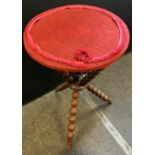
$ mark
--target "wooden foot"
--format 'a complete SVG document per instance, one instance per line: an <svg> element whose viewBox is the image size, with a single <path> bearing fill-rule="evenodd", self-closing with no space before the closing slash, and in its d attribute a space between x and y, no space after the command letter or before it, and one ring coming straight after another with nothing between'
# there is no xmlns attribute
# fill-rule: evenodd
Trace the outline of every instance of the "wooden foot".
<svg viewBox="0 0 155 155"><path fill-rule="evenodd" d="M61 84L55 89L56 92L61 91L67 88L67 86L68 88L70 84L68 83L70 82L65 82Z"/></svg>
<svg viewBox="0 0 155 155"><path fill-rule="evenodd" d="M107 95L103 93L103 92L92 85L90 84L88 84L87 87L88 90L100 98L104 101L108 102L109 105L112 104L111 100L109 99Z"/></svg>
<svg viewBox="0 0 155 155"><path fill-rule="evenodd" d="M79 96L79 95L78 91L74 90L72 94L72 99L71 104L70 115L68 121L69 122L67 128L67 138L66 136L67 142L67 150L70 150L72 148L73 138L73 132L75 129L75 125L77 112L78 100L77 100Z"/></svg>

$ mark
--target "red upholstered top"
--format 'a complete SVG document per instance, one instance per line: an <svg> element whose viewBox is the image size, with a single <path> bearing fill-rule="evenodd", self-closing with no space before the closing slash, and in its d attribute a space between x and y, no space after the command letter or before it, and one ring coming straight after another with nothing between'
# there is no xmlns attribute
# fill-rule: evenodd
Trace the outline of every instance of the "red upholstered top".
<svg viewBox="0 0 155 155"><path fill-rule="evenodd" d="M29 55L35 60L45 66L54 69L62 71L77 72L87 71L99 69L103 69L120 57L125 51L128 45L129 41L129 35L127 27L121 19L112 13L104 9L92 6L84 5L68 5L46 11L34 17L27 25L24 32L24 41L25 47Z"/></svg>

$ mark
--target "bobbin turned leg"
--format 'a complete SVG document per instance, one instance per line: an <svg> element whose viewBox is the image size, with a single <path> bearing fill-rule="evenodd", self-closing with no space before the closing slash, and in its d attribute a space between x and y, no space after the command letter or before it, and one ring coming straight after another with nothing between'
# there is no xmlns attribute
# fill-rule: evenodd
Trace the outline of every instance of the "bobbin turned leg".
<svg viewBox="0 0 155 155"><path fill-rule="evenodd" d="M61 91L67 88L67 86L68 88L70 84L68 83L70 82L64 82L58 86L55 90L56 92Z"/></svg>
<svg viewBox="0 0 155 155"><path fill-rule="evenodd" d="M107 95L103 93L103 92L92 85L90 84L88 84L87 87L88 90L100 98L104 101L108 102L109 105L112 104L111 100L109 99Z"/></svg>
<svg viewBox="0 0 155 155"><path fill-rule="evenodd" d="M77 100L79 96L79 95L78 91L74 90L73 89L72 98L71 104L70 115L68 120L67 133L67 150L70 150L72 148L73 138L73 132L75 128L76 117L77 111L78 102Z"/></svg>

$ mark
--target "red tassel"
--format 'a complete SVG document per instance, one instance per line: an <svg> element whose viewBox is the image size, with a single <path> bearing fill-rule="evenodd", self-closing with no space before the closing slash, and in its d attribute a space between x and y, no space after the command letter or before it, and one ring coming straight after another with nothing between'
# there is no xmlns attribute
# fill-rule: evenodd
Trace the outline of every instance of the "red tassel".
<svg viewBox="0 0 155 155"><path fill-rule="evenodd" d="M80 49L82 50L78 50L75 54L74 58L76 61L80 61L86 63L90 63L92 59L92 58L88 53L87 51Z"/></svg>

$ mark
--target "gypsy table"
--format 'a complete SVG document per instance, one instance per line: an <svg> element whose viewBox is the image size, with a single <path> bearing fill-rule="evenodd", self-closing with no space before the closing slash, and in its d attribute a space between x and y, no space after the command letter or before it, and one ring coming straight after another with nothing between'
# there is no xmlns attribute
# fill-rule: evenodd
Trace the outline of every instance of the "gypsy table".
<svg viewBox="0 0 155 155"><path fill-rule="evenodd" d="M46 11L34 17L27 25L24 32L24 44L27 51L31 58L43 65L49 68L62 72L65 82L56 88L56 91L59 91L69 87L73 90L72 97L71 105L70 114L68 121L69 123L67 129L67 148L70 149L72 145L73 137L73 133L75 126L77 111L79 92L85 88L100 98L105 101L106 101L110 106L111 102L107 95L102 92L89 83L99 72L99 71L104 69L115 61L124 53L128 46L129 40L129 33L127 27L121 19L112 13L104 9L99 8L94 6L82 5L68 5Z"/></svg>

